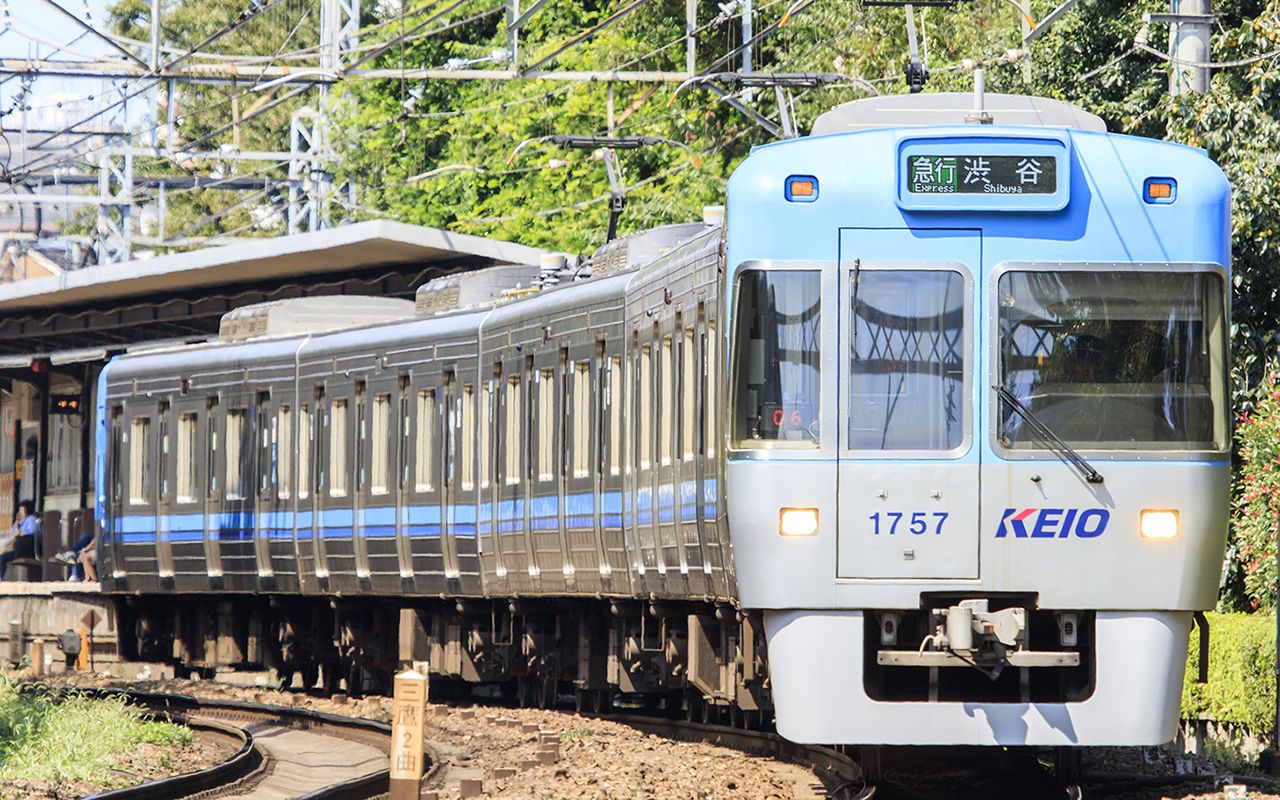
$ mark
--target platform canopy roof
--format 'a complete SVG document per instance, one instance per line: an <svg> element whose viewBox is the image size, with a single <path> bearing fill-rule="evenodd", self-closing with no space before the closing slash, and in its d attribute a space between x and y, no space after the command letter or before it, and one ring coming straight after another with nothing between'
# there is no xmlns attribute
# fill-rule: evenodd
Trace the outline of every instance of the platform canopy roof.
<svg viewBox="0 0 1280 800"><path fill-rule="evenodd" d="M0 368L16 368L43 354L55 365L95 360L130 347L159 341L198 340L216 335L221 316L229 310L249 304L294 297L341 294L412 298L418 286L439 275L501 264L538 264L545 251L522 245L380 219L304 234L242 242L218 247L66 272L60 275L0 285Z"/></svg>

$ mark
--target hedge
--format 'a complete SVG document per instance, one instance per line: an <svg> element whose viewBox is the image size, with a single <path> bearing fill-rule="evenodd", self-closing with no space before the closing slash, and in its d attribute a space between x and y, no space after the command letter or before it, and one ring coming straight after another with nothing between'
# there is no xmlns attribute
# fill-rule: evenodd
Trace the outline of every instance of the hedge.
<svg viewBox="0 0 1280 800"><path fill-rule="evenodd" d="M1199 668L1198 630L1192 629L1182 700L1182 717L1187 718L1207 717L1218 721L1244 724L1256 736L1268 738L1275 725L1275 700L1276 696L1275 649L1276 621L1272 614L1206 613L1210 627L1209 682L1205 684L1195 683Z"/></svg>

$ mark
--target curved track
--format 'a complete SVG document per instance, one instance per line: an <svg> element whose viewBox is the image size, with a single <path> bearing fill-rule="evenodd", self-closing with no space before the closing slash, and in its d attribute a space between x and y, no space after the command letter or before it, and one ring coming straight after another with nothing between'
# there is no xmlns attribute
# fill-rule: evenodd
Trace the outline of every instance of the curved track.
<svg viewBox="0 0 1280 800"><path fill-rule="evenodd" d="M325 714L310 710L242 701L200 698L189 695L109 689L75 690L91 694L123 696L157 714L188 725L199 732L212 732L241 741L241 747L231 759L208 769L96 795L94 800L166 800L231 797L259 800L284 800L295 797L310 800L366 800L388 792L388 758L390 726L378 721ZM428 751L429 770L438 760Z"/></svg>

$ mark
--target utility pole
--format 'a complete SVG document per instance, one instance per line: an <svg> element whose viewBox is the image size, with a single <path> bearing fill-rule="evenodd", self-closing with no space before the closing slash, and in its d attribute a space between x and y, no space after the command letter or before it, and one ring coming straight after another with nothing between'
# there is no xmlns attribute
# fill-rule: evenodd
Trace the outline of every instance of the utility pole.
<svg viewBox="0 0 1280 800"><path fill-rule="evenodd" d="M1210 69L1206 66L1194 66L1211 63L1210 42L1214 17L1212 11L1212 0L1171 0L1171 13L1167 15L1152 15L1152 21L1169 22L1171 26L1170 55L1174 60L1171 64L1169 90L1172 95L1207 93L1210 82Z"/></svg>

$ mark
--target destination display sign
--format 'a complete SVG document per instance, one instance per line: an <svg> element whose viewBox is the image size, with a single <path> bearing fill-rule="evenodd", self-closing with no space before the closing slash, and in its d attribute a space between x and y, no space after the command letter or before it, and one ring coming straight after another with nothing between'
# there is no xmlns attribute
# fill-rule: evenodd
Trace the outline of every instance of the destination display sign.
<svg viewBox="0 0 1280 800"><path fill-rule="evenodd" d="M909 194L982 194L986 195L1053 194L1057 192L1057 157L1039 154L1017 155L945 155L919 154L908 156L906 188Z"/></svg>

